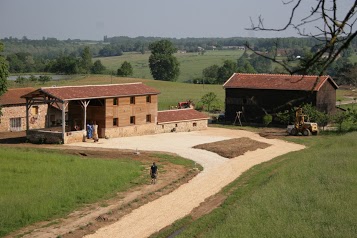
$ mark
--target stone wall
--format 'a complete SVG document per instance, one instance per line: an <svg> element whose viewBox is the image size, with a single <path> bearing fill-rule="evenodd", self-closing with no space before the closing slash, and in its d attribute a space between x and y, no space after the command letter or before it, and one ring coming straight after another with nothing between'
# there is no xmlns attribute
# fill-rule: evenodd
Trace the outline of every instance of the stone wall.
<svg viewBox="0 0 357 238"><path fill-rule="evenodd" d="M66 132L65 134L64 143L66 144L70 143L81 142L85 140L86 131L82 130L83 131L74 131Z"/></svg>
<svg viewBox="0 0 357 238"><path fill-rule="evenodd" d="M0 118L0 132L6 132L15 130L18 131L22 131L26 130L26 106L24 105L20 105L14 106L16 105L12 106L3 106L1 110L2 114ZM45 127L47 112L47 108L48 108L47 104L42 104L40 105L33 105L29 111L29 128L32 129L44 128ZM12 118L21 118L20 121L20 126L17 128L19 129L11 128L10 119ZM34 107L38 107L38 109L34 111ZM37 115L36 116L35 111L38 111Z"/></svg>
<svg viewBox="0 0 357 238"><path fill-rule="evenodd" d="M37 130L28 130L26 133L27 140L32 143L39 144L59 144L63 143L62 137L62 133L60 132L53 131Z"/></svg>
<svg viewBox="0 0 357 238"><path fill-rule="evenodd" d="M102 128L102 134L104 134L106 138L124 137L133 136L146 135L151 134L155 134L155 124L153 123L147 123L149 124L139 125L135 125L122 127L106 128Z"/></svg>
<svg viewBox="0 0 357 238"><path fill-rule="evenodd" d="M161 123L157 125L156 126L156 133L160 133L177 132L184 132L197 131L207 129L208 120L206 119L204 120L199 120L185 121L166 123Z"/></svg>

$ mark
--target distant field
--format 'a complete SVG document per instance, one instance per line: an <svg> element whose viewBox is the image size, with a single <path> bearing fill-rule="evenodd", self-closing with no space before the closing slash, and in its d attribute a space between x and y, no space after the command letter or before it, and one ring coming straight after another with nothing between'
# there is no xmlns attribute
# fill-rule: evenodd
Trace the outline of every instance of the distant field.
<svg viewBox="0 0 357 238"><path fill-rule="evenodd" d="M233 60L235 61L245 52L240 50L217 50L213 51L206 51L204 55L198 55L198 53L179 53L175 54L175 55L180 63L180 75L177 82L183 82L194 79L194 78L201 77L203 69L210 66L214 64L222 65L224 60ZM101 60L102 64L110 70L116 72L123 62L126 61L130 62L134 70L134 74L133 77L137 78L152 79L152 78L148 64L150 53L140 54L142 53L126 53L121 56L95 58L92 60Z"/></svg>

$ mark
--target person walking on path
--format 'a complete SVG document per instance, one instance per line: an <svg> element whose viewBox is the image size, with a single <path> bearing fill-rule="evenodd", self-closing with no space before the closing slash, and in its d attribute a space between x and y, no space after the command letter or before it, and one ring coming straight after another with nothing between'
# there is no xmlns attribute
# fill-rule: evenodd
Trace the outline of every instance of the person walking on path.
<svg viewBox="0 0 357 238"><path fill-rule="evenodd" d="M154 161L150 169L150 174L152 181L151 179L151 184L155 184L156 182L158 169Z"/></svg>

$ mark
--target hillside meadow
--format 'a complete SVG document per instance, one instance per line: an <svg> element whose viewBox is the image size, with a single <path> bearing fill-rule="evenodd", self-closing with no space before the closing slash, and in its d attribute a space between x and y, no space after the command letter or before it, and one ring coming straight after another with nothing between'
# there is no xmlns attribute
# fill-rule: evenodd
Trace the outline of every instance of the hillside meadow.
<svg viewBox="0 0 357 238"><path fill-rule="evenodd" d="M357 216L356 208L357 204L357 132L344 134L335 134L313 137L289 137L292 142L305 144L307 149L297 152L290 153L276 158L271 161L255 166L223 190L222 194L228 197L221 206L209 214L194 221L189 216L175 223L172 227L151 237L166 237L176 231L177 237L311 237L357 237Z"/></svg>
<svg viewBox="0 0 357 238"><path fill-rule="evenodd" d="M202 76L202 70L214 64L222 65L224 60L232 60L236 62L239 57L245 52L241 50L212 50L210 51L206 51L203 55L196 53L177 53L173 55L177 58L180 64L180 74L177 82L185 82ZM109 57L102 57L92 59L95 60L101 60L102 64L110 71L116 74L117 70L125 60L126 61L130 62L133 68L134 73L133 78L153 79L149 67L148 62L150 55L149 51L144 54L134 52L128 52L130 53L125 53L121 56Z"/></svg>

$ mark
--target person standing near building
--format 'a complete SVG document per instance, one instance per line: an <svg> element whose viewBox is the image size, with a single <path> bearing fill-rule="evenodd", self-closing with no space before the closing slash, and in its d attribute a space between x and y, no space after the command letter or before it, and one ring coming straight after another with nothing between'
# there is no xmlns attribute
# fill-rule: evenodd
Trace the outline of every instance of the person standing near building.
<svg viewBox="0 0 357 238"><path fill-rule="evenodd" d="M152 184L155 184L156 182L157 177L158 169L155 163L154 161L150 169L150 175L152 180L151 181Z"/></svg>

